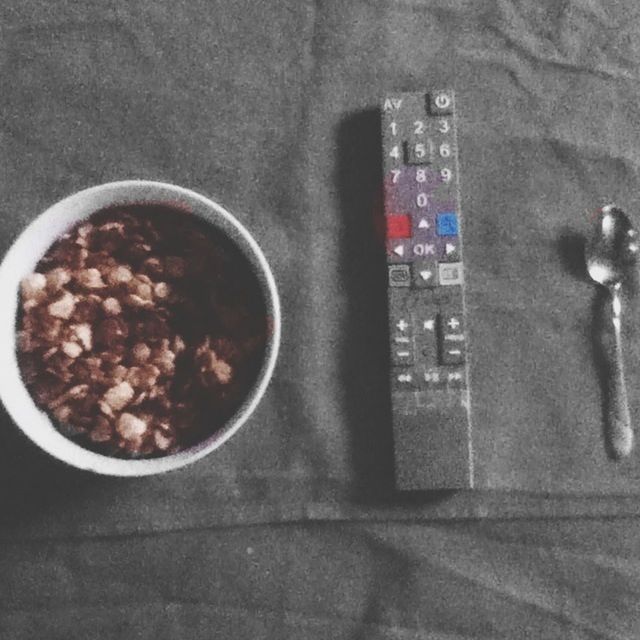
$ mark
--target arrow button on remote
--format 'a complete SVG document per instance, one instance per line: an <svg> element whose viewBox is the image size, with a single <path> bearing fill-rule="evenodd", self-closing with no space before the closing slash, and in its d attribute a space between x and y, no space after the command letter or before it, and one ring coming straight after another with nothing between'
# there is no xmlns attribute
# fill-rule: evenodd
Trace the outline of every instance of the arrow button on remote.
<svg viewBox="0 0 640 640"><path fill-rule="evenodd" d="M413 283L416 288L433 288L437 286L438 282L438 268L435 260L417 260L413 262L412 269L412 279Z"/></svg>
<svg viewBox="0 0 640 640"><path fill-rule="evenodd" d="M460 259L459 244L457 240L453 239L452 240L446 239L448 240L442 244L441 251L440 259L445 261L452 262L456 262Z"/></svg>

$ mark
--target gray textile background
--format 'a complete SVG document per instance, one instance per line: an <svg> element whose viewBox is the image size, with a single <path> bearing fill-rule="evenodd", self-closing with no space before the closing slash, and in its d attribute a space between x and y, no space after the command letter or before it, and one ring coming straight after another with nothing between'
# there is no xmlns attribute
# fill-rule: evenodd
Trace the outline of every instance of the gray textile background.
<svg viewBox="0 0 640 640"><path fill-rule="evenodd" d="M40 211L72 191L110 180L139 177L165 180L201 191L232 210L258 237L278 279L285 310L282 353L273 383L253 419L219 452L192 468L159 478L120 480L85 476L47 461L7 427L0 432L1 636L6 637L91 637L102 626L102 637L453 638L624 638L638 636L639 542L634 519L433 524L419 521L474 517L595 516L638 514L638 488L637 458L612 472L601 454L601 391L590 345L594 290L581 276L579 235L587 233L594 208L611 199L634 212L638 182L640 25L636 3L485 1L277 2L105 2L89 4L7 0L0 9L0 220L0 251ZM520 493L434 494L404 500L393 494L386 370L383 263L370 218L379 190L376 105L385 91L455 87L461 114L460 144L471 303L476 311L472 332L477 424L485 426L485 480L528 488ZM633 413L640 411L638 342L633 324L628 325ZM567 491L603 490L621 495L571 496L530 491L555 484Z"/></svg>

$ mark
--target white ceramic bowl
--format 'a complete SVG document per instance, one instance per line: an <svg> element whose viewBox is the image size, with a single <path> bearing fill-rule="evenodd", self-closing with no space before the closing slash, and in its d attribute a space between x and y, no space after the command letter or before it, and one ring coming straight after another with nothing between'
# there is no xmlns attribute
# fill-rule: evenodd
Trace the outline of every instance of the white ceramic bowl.
<svg viewBox="0 0 640 640"><path fill-rule="evenodd" d="M279 347L281 326L280 305L275 281L265 257L251 234L224 208L200 194L178 186L159 182L131 180L104 184L78 192L56 203L35 219L16 240L0 265L0 371L0 399L15 423L36 445L56 458L77 468L111 476L143 476L165 472L192 463L218 448L236 432L252 413L265 391L273 372ZM82 447L64 436L56 429L46 413L36 406L20 377L16 349L16 322L18 310L20 280L31 272L52 243L77 223L99 210L114 205L144 204L146 203L165 204L188 211L222 231L233 240L252 266L262 288L273 329L267 343L263 364L255 384L238 410L225 426L204 441L190 448L168 456L151 459L120 459L96 453Z"/></svg>

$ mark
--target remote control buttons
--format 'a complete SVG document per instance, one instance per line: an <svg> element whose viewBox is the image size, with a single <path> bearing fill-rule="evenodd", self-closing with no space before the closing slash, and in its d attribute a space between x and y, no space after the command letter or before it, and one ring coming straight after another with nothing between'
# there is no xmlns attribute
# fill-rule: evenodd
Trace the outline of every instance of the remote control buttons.
<svg viewBox="0 0 640 640"><path fill-rule="evenodd" d="M412 365L414 361L413 326L410 313L401 313L390 319L391 347L391 364L394 366Z"/></svg>
<svg viewBox="0 0 640 640"><path fill-rule="evenodd" d="M420 258L430 258L435 259L436 255L436 245L432 242L415 242L413 246L413 256Z"/></svg>
<svg viewBox="0 0 640 640"><path fill-rule="evenodd" d="M428 94L427 105L428 113L433 116L439 116L450 115L453 113L454 101L453 93L446 91L436 91Z"/></svg>
<svg viewBox="0 0 640 640"><path fill-rule="evenodd" d="M414 223L413 235L415 238L420 240L433 238L432 229L433 225L431 217L426 214L415 216Z"/></svg>
<svg viewBox="0 0 640 640"><path fill-rule="evenodd" d="M422 383L427 389L436 390L444 388L446 384L446 374L435 368L426 368L422 373Z"/></svg>
<svg viewBox="0 0 640 640"><path fill-rule="evenodd" d="M464 343L465 337L464 333L460 329L460 332L453 332L449 331L442 334L442 342L445 347L453 347Z"/></svg>
<svg viewBox="0 0 640 640"><path fill-rule="evenodd" d="M446 380L448 389L453 390L458 390L464 388L465 384L465 374L464 369L461 368L456 370L448 372L446 375L448 380Z"/></svg>
<svg viewBox="0 0 640 640"><path fill-rule="evenodd" d="M397 344L394 339L391 355L391 364L395 366L400 365L412 365L414 362L413 346L410 340L408 344Z"/></svg>
<svg viewBox="0 0 640 640"><path fill-rule="evenodd" d="M448 240L441 245L440 250L439 259L443 261L456 262L460 260L460 256L459 245L458 241L454 239Z"/></svg>
<svg viewBox="0 0 640 640"><path fill-rule="evenodd" d="M416 288L433 288L437 286L438 282L438 272L435 260L428 261L422 260L415 260L412 265L412 279L413 283Z"/></svg>
<svg viewBox="0 0 640 640"><path fill-rule="evenodd" d="M416 352L416 357L419 358L419 362L430 367L435 367L438 363L438 347L437 336L438 334L437 317L434 311L430 310L426 310L419 312L414 312L415 342Z"/></svg>
<svg viewBox="0 0 640 640"><path fill-rule="evenodd" d="M433 145L430 139L415 138L404 141L404 154L405 164L410 165L428 165L432 163L433 159Z"/></svg>
<svg viewBox="0 0 640 640"><path fill-rule="evenodd" d="M459 261L455 263L438 263L438 275L439 283L444 286L461 285L463 281L462 265Z"/></svg>
<svg viewBox="0 0 640 640"><path fill-rule="evenodd" d="M462 345L456 346L446 346L442 345L441 360L441 364L446 365L454 365L463 364L465 359L464 347Z"/></svg>
<svg viewBox="0 0 640 640"><path fill-rule="evenodd" d="M408 240L387 240L387 254L389 262L406 262L411 256L411 244Z"/></svg>
<svg viewBox="0 0 640 640"><path fill-rule="evenodd" d="M424 313L416 315L416 329L418 334L423 334L433 336L435 336L437 328L436 321L436 317L434 313L424 312Z"/></svg>
<svg viewBox="0 0 640 640"><path fill-rule="evenodd" d="M437 342L436 344L435 336L423 336L421 337L416 337L416 356L421 364L431 367L435 367L439 364L438 357Z"/></svg>
<svg viewBox="0 0 640 640"><path fill-rule="evenodd" d="M411 216L407 214L392 214L386 216L386 234L388 239L410 238L412 234L412 225Z"/></svg>
<svg viewBox="0 0 640 640"><path fill-rule="evenodd" d="M394 388L401 390L412 390L416 388L417 378L415 372L410 369L394 369L392 373Z"/></svg>
<svg viewBox="0 0 640 640"><path fill-rule="evenodd" d="M463 316L459 313L448 313L440 316L440 329L443 334L454 333L463 333Z"/></svg>
<svg viewBox="0 0 640 640"><path fill-rule="evenodd" d="M463 364L465 360L465 339L462 314L451 312L440 315L439 320L439 341L440 363L443 365L456 365Z"/></svg>
<svg viewBox="0 0 640 640"><path fill-rule="evenodd" d="M410 266L406 264L397 264L395 265L388 265L388 282L390 287L409 287L411 283L411 273Z"/></svg>
<svg viewBox="0 0 640 640"><path fill-rule="evenodd" d="M445 237L457 236L459 232L459 227L457 215L455 212L443 212L436 215L436 232L438 236Z"/></svg>

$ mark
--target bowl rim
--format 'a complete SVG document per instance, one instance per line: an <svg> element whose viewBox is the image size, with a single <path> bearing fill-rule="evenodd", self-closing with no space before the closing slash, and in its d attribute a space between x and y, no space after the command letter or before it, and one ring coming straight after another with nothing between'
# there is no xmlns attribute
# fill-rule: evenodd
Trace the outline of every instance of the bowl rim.
<svg viewBox="0 0 640 640"><path fill-rule="evenodd" d="M0 400L19 430L39 447L57 459L76 468L103 475L118 476L146 476L175 470L197 461L218 448L236 433L254 411L267 389L275 368L281 340L281 307L276 282L267 260L254 237L229 211L210 198L190 189L166 182L134 179L109 182L80 190L54 203L29 223L11 245L0 264L0 298L8 301L0 307L0 359L7 364L0 369ZM46 413L36 405L22 380L17 362L17 318L20 280L30 272L48 248L63 232L104 207L119 205L148 204L152 203L167 205L187 210L226 234L250 262L262 288L271 331L266 347L262 366L255 382L243 402L224 427L194 446L164 457L145 459L123 459L100 454L85 448L66 437L56 428Z"/></svg>

